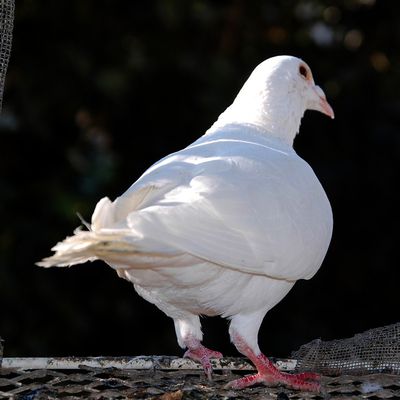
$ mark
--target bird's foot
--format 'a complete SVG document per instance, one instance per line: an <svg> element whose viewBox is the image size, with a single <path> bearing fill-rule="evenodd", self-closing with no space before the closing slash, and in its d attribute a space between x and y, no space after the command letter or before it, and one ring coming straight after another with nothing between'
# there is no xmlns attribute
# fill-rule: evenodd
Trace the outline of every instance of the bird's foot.
<svg viewBox="0 0 400 400"><path fill-rule="evenodd" d="M282 384L289 388L297 390L316 392L319 392L321 387L319 381L320 377L318 374L306 372L306 373L293 374L282 372L276 368L274 364L264 355L262 354L256 356L257 360L256 366L258 370L257 374L246 376L230 382L226 385L226 388L237 389L242 389L258 383L263 383L270 386L274 386L280 384Z"/></svg>
<svg viewBox="0 0 400 400"><path fill-rule="evenodd" d="M210 359L212 358L216 358L218 359L222 357L222 354L220 352L208 349L199 342L195 341L197 342L192 346L188 348L184 355L185 358L189 358L196 361L200 362L202 365L205 373L207 377L211 382L212 379L212 367Z"/></svg>
<svg viewBox="0 0 400 400"><path fill-rule="evenodd" d="M254 385L258 383L263 383L269 386L274 386L280 384L282 384L289 388L297 390L315 392L320 392L320 383L316 380L309 380L300 376L304 374L284 374L283 372L281 376L273 376L266 374L260 373L243 377L230 382L224 388L235 389L242 389Z"/></svg>

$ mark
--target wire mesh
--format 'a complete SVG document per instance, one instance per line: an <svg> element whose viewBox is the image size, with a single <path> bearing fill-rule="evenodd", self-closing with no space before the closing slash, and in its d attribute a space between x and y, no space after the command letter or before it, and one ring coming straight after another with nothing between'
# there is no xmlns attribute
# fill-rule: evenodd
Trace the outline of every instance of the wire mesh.
<svg viewBox="0 0 400 400"><path fill-rule="evenodd" d="M240 376L233 372L215 373L212 382L207 380L202 371L195 371L129 370L85 368L84 369L63 371L46 369L23 371L10 370L4 369L0 370L0 398L15 399L95 399L154 399L165 400L198 399L318 399L326 398L335 399L367 398L374 399L400 399L400 384L398 376L388 375L373 375L361 377L342 376L338 377L322 377L323 393L300 392L279 387L271 387L259 386L238 391L224 388L227 382Z"/></svg>
<svg viewBox="0 0 400 400"><path fill-rule="evenodd" d="M400 374L400 323L396 323L391 325L375 328L346 339L328 341L314 340L302 346L296 351L292 353L292 358L297 359L296 371L309 371L318 372L327 375L333 375L348 374L359 375L375 373L381 373Z"/></svg>
<svg viewBox="0 0 400 400"><path fill-rule="evenodd" d="M315 340L303 346L292 354L293 360L272 360L282 369L289 371L311 371L321 373L322 393L300 392L281 387L256 386L239 391L225 388L226 383L253 370L253 366L242 358L226 358L212 361L214 370L213 381L209 382L205 377L200 364L190 360L167 356L60 358L3 358L0 370L0 398L23 399L105 399L158 399L162 400L201 399L314 399L328 398L333 399L400 399L400 323L376 328L347 339L326 342ZM0 361L2 349L0 340Z"/></svg>
<svg viewBox="0 0 400 400"><path fill-rule="evenodd" d="M13 26L15 5L13 0L0 0L0 110L1 112L4 88L5 78L7 70L10 55L11 51Z"/></svg>

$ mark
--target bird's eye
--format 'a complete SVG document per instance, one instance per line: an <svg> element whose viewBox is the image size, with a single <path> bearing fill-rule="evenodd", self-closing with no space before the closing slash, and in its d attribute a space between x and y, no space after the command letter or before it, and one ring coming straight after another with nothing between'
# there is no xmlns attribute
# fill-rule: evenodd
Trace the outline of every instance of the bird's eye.
<svg viewBox="0 0 400 400"><path fill-rule="evenodd" d="M300 65L299 67L299 71L300 75L301 75L306 79L308 79L308 73L307 69L304 65Z"/></svg>

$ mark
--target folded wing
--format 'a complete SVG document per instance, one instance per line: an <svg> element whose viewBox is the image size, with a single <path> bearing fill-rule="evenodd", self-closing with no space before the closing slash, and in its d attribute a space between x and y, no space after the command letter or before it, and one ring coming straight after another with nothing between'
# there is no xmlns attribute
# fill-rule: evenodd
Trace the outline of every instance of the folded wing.
<svg viewBox="0 0 400 400"><path fill-rule="evenodd" d="M93 226L97 229L127 227L134 233L137 247L142 252L168 252L172 250L189 254L222 266L251 274L266 275L277 279L294 280L311 277L318 269L325 255L331 236L331 214L330 207L322 188L310 167L294 153L289 155L249 143L245 145L238 143L211 143L207 145L185 149L165 158L151 168L123 195L104 209L100 202L93 217Z"/></svg>

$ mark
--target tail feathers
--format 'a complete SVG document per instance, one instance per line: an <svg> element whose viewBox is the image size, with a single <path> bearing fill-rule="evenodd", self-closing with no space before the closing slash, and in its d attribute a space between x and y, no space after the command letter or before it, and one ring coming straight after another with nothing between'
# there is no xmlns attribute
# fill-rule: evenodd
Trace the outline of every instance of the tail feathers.
<svg viewBox="0 0 400 400"><path fill-rule="evenodd" d="M51 266L66 267L99 259L113 258L115 255L123 253L124 255L137 253L132 241L128 240L127 236L121 234L120 231L118 235L108 232L104 232L82 231L80 227L74 232L74 236L68 237L51 249L56 252L54 255L44 259L36 264L42 267L53 267Z"/></svg>

